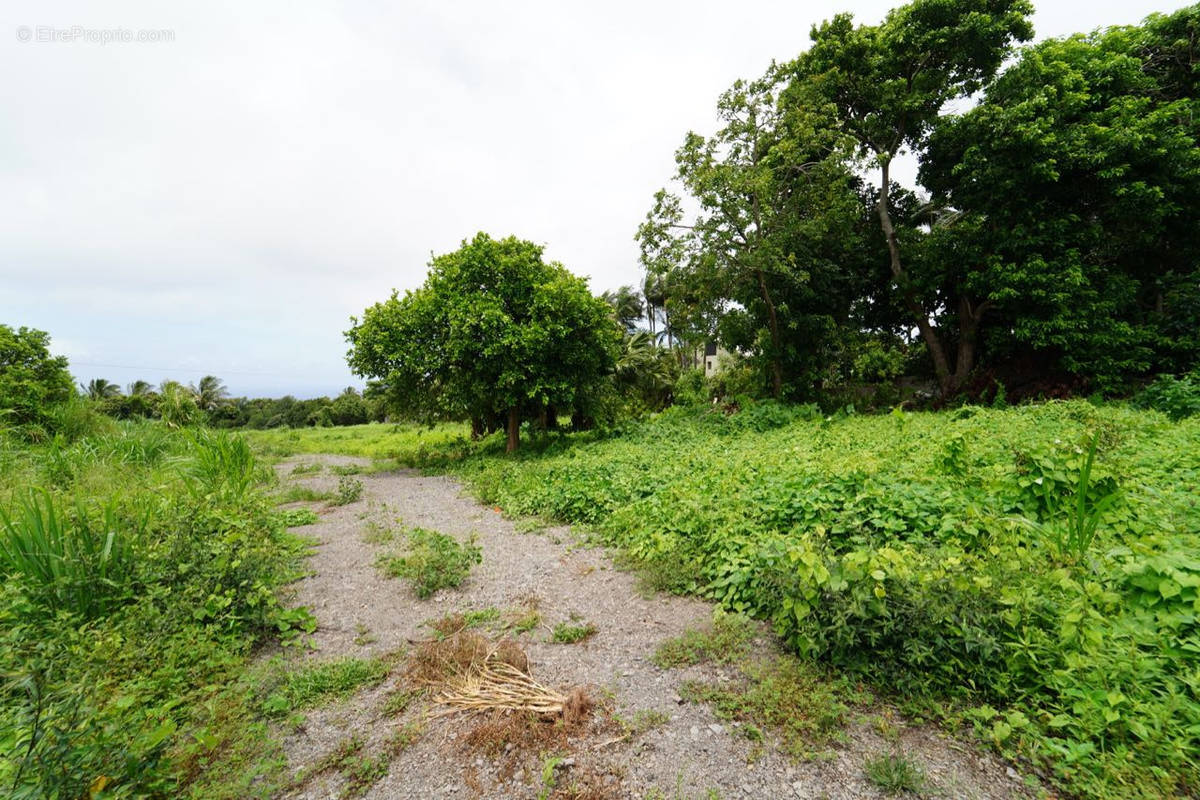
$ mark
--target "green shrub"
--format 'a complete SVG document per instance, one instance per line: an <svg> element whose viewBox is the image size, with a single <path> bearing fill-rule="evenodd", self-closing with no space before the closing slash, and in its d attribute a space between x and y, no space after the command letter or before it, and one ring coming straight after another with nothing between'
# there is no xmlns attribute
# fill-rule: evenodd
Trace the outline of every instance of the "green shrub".
<svg viewBox="0 0 1200 800"><path fill-rule="evenodd" d="M1134 397L1134 405L1159 411L1177 421L1191 416L1200 415L1200 373L1194 372L1183 376L1161 375Z"/></svg>
<svg viewBox="0 0 1200 800"><path fill-rule="evenodd" d="M330 501L330 505L343 506L358 501L362 494L364 487L362 481L348 476L343 476L339 478L336 492L334 496Z"/></svg>
<svg viewBox="0 0 1200 800"><path fill-rule="evenodd" d="M696 368L682 371L674 385L672 392L675 404L685 407L707 406L711 401L711 393L703 371Z"/></svg>

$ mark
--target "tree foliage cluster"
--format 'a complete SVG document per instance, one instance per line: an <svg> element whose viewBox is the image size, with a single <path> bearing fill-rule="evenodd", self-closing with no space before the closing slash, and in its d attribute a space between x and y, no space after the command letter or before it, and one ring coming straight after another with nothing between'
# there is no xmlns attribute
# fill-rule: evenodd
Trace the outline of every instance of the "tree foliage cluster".
<svg viewBox="0 0 1200 800"><path fill-rule="evenodd" d="M546 427L555 425L560 412L581 419L595 414L605 398L621 341L611 305L591 294L585 282L557 263L544 261L541 246L512 237L497 240L481 232L453 252L433 258L425 285L366 309L346 335L351 347L347 360L355 373L385 382L393 407L424 419L470 419L475 434L505 428L510 451L516 449L522 419L538 419Z"/></svg>
<svg viewBox="0 0 1200 800"><path fill-rule="evenodd" d="M810 49L753 81L738 81L717 101L721 127L709 137L690 132L676 153L678 194L660 191L638 234L649 316L662 318L668 339L692 345L714 338L749 357L765 389L780 398L813 398L832 385L864 377L862 367L891 360L918 365L949 396L983 376L1050 377L1109 391L1148 374L1189 371L1200 354L1200 98L1200 5L1150 17L1140 24L1022 46L1033 37L1028 0L913 0L874 25L857 24L844 13L812 29ZM896 157L913 154L920 164L917 190L903 189L892 177Z"/></svg>

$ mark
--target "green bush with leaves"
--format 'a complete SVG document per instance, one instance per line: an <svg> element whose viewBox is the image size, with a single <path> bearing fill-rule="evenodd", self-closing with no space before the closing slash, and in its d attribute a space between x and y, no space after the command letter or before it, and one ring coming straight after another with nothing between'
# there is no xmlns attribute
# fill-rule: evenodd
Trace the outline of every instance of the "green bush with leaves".
<svg viewBox="0 0 1200 800"><path fill-rule="evenodd" d="M1165 375L1159 376L1134 397L1135 404L1141 407L1157 410L1176 420L1192 416L1200 415L1200 371L1181 376Z"/></svg>

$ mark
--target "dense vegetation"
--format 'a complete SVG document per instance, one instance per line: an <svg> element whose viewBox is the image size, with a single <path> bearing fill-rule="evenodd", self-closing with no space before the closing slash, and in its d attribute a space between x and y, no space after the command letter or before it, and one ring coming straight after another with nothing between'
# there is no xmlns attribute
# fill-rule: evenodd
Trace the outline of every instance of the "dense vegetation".
<svg viewBox="0 0 1200 800"><path fill-rule="evenodd" d="M769 619L790 648L858 675L912 707L941 709L948 721L972 727L985 742L1040 768L1070 793L1093 798L1191 796L1200 786L1200 685L1198 678L1200 593L1200 418L1176 423L1157 413L1076 401L1001 409L967 407L943 413L824 417L812 408L759 403L732 415L704 408L678 408L610 434L548 434L534 441L523 458L499 458L500 436L472 444L464 437L432 448L414 439L401 460L452 469L471 483L483 501L515 514L532 514L585 524L630 555L660 588L703 595L733 609ZM365 453L385 427L347 429L344 452L356 434Z"/></svg>
<svg viewBox="0 0 1200 800"><path fill-rule="evenodd" d="M737 82L717 102L722 127L708 136L690 132L676 153L678 194L660 191L639 233L649 315L685 353L714 338L750 359L758 392L811 401L846 383L888 381L903 374L932 378L944 397L964 391L976 397L1004 382L1012 398L1086 390L1119 392L1144 374L1187 372L1200 357L1200 225L1200 131L1197 127L1200 5L1149 18L1140 26L1114 28L1015 49L1032 36L1027 0L917 0L891 11L880 25L862 25L843 14L813 29L810 49L757 79ZM912 192L891 180L895 158L906 151L920 161L919 185ZM961 98L980 99L964 113Z"/></svg>
<svg viewBox="0 0 1200 800"><path fill-rule="evenodd" d="M231 777L206 769L216 759L233 760L253 748L269 749L271 740L250 729L258 711L251 697L233 689L254 644L312 628L308 612L281 608L275 589L295 576L303 544L285 532L284 523L257 487L268 477L242 439L202 429L173 430L160 422L114 422L79 401L45 409L45 442L30 444L27 427L0 432L0 670L0 793L7 797L74 797L222 796L211 784ZM230 796L249 796L244 785Z"/></svg>

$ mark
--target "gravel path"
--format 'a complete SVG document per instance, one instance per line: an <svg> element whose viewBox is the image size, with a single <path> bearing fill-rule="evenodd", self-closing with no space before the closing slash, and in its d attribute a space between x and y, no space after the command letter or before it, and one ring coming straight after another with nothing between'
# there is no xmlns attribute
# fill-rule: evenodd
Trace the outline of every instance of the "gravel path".
<svg viewBox="0 0 1200 800"><path fill-rule="evenodd" d="M796 762L782 754L768 732L764 753L704 705L680 701L681 684L687 679L728 680L728 669L704 665L663 671L650 661L662 641L711 622L713 607L699 600L641 593L634 575L615 569L604 550L584 546L579 535L565 527L530 529L474 502L452 479L402 471L357 476L365 486L361 501L323 511L320 523L298 530L320 541L310 562L312 574L295 585L294 603L309 606L319 622L312 651L291 657L315 660L349 656L366 657L411 649L412 642L430 637L425 623L451 613L491 607L509 609L536 604L543 624L518 638L536 679L553 687L589 686L593 696L610 698L611 712L629 721L639 712L660 724L622 740L610 730L570 741L568 763L557 768L558 786L577 785L579 793L550 794L543 781L544 758L493 758L464 744L471 720L445 716L424 721L418 741L392 755L387 772L362 795L368 798L537 798L541 797L720 798L884 798L865 777L862 763L872 755L899 751L922 764L930 780L929 796L961 798L1024 797L1021 778L1007 765L928 726L905 726L893 710L881 707L856 710L843 738L819 759ZM425 718L419 703L399 715L384 713L386 698L402 684L402 670L395 670L384 683L342 702L306 712L304 723L283 735L293 775L323 758L354 734L364 739L363 753L381 752L394 730ZM432 528L462 540L474 535L484 557L463 585L419 601L405 582L385 576L374 566L380 549L378 532L387 526ZM305 456L277 466L286 482L330 490L339 480L327 467L363 462L340 456ZM313 778L288 798L343 797L349 785L343 776L332 770ZM593 622L599 630L583 643L550 644L551 626L571 619ZM298 463L325 465L320 473L292 476ZM766 653L775 646L763 635L753 645ZM582 789L603 784L609 793Z"/></svg>

